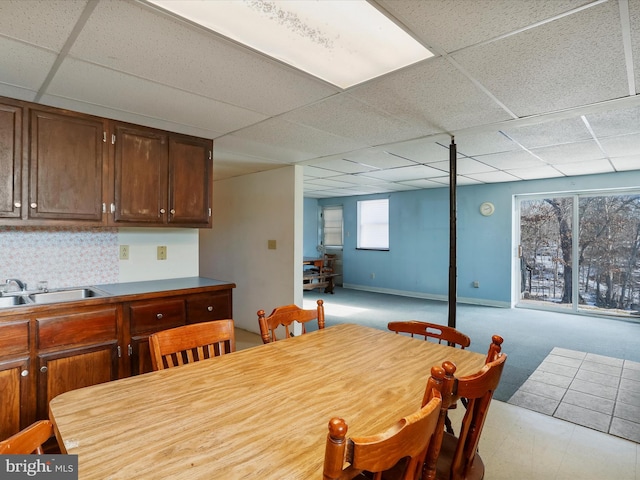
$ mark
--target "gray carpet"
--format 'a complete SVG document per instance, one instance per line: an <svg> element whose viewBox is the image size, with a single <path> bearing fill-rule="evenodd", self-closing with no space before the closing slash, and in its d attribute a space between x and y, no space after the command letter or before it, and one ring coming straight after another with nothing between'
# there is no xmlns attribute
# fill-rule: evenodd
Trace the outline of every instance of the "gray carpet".
<svg viewBox="0 0 640 480"><path fill-rule="evenodd" d="M458 304L456 313L457 327L471 338L471 350L486 353L492 334L499 334L504 338L503 351L509 355L501 381L494 398L506 402L538 367L555 346L557 347L640 362L640 322L634 321L516 308L497 308ZM327 325L342 323L357 323L385 330L388 321L414 319L446 325L448 316L448 303L401 296L375 293L337 287L333 295L315 291L304 291L305 308L320 297L324 300Z"/></svg>

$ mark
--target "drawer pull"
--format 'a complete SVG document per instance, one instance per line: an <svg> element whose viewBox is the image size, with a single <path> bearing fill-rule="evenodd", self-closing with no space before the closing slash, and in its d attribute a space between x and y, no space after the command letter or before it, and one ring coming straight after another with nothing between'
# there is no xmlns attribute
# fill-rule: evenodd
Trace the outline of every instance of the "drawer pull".
<svg viewBox="0 0 640 480"><path fill-rule="evenodd" d="M46 373L48 369L47 366L43 366L40 368L40 372L42 373Z"/></svg>
<svg viewBox="0 0 640 480"><path fill-rule="evenodd" d="M29 371L25 369L21 371L21 376L23 377L27 377L29 375Z"/></svg>
<svg viewBox="0 0 640 480"><path fill-rule="evenodd" d="M158 313L156 316L157 319L159 320L163 318L163 314L162 313Z"/></svg>
<svg viewBox="0 0 640 480"><path fill-rule="evenodd" d="M210 313L211 312L214 310L213 306L208 306L207 309Z"/></svg>

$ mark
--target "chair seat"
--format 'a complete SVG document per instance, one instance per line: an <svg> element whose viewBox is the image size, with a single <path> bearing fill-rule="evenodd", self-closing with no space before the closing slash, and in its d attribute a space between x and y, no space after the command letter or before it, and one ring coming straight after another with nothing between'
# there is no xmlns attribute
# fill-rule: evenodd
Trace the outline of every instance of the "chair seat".
<svg viewBox="0 0 640 480"><path fill-rule="evenodd" d="M458 441L458 437L445 432L443 437L441 450L438 458L436 470L436 480L451 480L450 472L452 461ZM470 468L466 477L465 480L480 480L484 478L485 466L478 452L476 452Z"/></svg>

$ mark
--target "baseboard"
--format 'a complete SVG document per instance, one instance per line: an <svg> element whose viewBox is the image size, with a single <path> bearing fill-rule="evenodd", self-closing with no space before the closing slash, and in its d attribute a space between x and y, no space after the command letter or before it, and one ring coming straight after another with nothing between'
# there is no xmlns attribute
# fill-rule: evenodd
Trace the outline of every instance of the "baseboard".
<svg viewBox="0 0 640 480"><path fill-rule="evenodd" d="M344 283L342 287L356 290L372 292L373 293L379 293L431 300L437 301L448 302L448 296L431 294L420 292L408 291L374 287L362 285ZM457 303L504 308L511 308L511 303L484 299L461 297L457 297L456 301Z"/></svg>

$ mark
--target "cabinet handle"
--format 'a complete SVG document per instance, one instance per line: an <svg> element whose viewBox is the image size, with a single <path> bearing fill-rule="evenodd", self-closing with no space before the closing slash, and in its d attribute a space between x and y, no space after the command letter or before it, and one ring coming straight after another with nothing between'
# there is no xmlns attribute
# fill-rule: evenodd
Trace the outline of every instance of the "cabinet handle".
<svg viewBox="0 0 640 480"><path fill-rule="evenodd" d="M37 208L37 203L34 202L30 204L30 207L33 209Z"/></svg>
<svg viewBox="0 0 640 480"><path fill-rule="evenodd" d="M133 353L133 350L131 344L128 344L128 353L129 357L131 357Z"/></svg>
<svg viewBox="0 0 640 480"><path fill-rule="evenodd" d="M210 313L211 312L213 311L213 306L208 306L207 309Z"/></svg>
<svg viewBox="0 0 640 480"><path fill-rule="evenodd" d="M121 348L118 344L117 348L118 358L121 358L122 356L121 352Z"/></svg>
<svg viewBox="0 0 640 480"><path fill-rule="evenodd" d="M174 215L175 213L175 209L171 209L170 212L170 214Z"/></svg>
<svg viewBox="0 0 640 480"><path fill-rule="evenodd" d="M110 205L110 209L112 214L115 213L116 209L116 207L114 203L111 203Z"/></svg>
<svg viewBox="0 0 640 480"><path fill-rule="evenodd" d="M21 206L21 202L15 202L14 205L15 208L20 208Z"/></svg>
<svg viewBox="0 0 640 480"><path fill-rule="evenodd" d="M43 366L40 368L40 372L42 373L46 373L48 369L47 366Z"/></svg>
<svg viewBox="0 0 640 480"><path fill-rule="evenodd" d="M25 369L21 371L21 376L23 377L27 377L29 375L29 371Z"/></svg>
<svg viewBox="0 0 640 480"><path fill-rule="evenodd" d="M166 210L163 208L160 209L160 214L165 214Z"/></svg>
<svg viewBox="0 0 640 480"><path fill-rule="evenodd" d="M163 314L162 313L158 313L156 316L157 319L159 320L163 318Z"/></svg>

